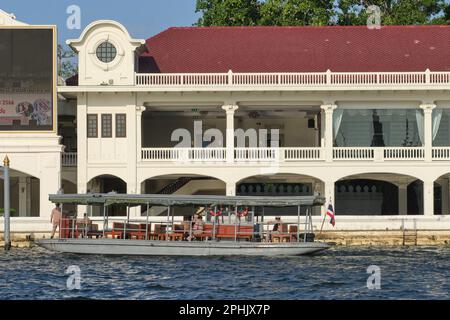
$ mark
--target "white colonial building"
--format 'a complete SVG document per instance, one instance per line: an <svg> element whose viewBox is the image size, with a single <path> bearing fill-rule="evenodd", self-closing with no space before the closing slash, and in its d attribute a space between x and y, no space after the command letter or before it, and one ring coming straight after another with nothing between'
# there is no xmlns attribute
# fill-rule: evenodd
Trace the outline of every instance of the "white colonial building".
<svg viewBox="0 0 450 320"><path fill-rule="evenodd" d="M398 229L402 223L415 220L419 228L436 229L450 228L450 179L450 26L394 26L371 30L365 27L253 27L171 28L147 40L133 39L124 26L113 20L91 22L78 38L67 42L78 54L80 72L57 90L64 99L58 109L58 131L66 150L62 154L61 184L65 193L109 192L130 193L249 195L301 195L321 193L336 206L337 230L362 229ZM42 203L49 192L57 189L58 183L53 181L59 174L59 159L46 160L28 148L23 157L39 159L34 173L31 165L17 161L20 166L14 169L40 178ZM45 141L57 141L57 135L24 139L36 149ZM47 220L48 202L42 208L40 221ZM153 216L162 213L163 209L151 208ZM132 215L141 217L141 210L134 209ZM115 215L126 214L117 208ZM0 149L0 156L8 150Z"/></svg>

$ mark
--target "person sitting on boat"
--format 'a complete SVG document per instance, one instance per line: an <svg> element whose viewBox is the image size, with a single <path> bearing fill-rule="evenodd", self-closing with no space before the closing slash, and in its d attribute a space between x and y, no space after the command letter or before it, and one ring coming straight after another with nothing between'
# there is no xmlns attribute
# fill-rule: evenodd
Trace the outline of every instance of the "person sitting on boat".
<svg viewBox="0 0 450 320"><path fill-rule="evenodd" d="M183 234L184 234L183 238L184 240L188 240L190 232L191 232L192 224L192 216L184 216L183 219Z"/></svg>
<svg viewBox="0 0 450 320"><path fill-rule="evenodd" d="M194 221L193 230L192 228L193 232L192 237L188 237L188 241L190 241L193 239L199 238L203 233L204 227L204 222L201 215L197 215L193 216L196 217Z"/></svg>
<svg viewBox="0 0 450 320"><path fill-rule="evenodd" d="M269 234L269 241L272 241L272 234L277 234L281 233L282 229L282 226L283 222L281 221L281 217L277 216L275 219L275 221L269 221L268 224L273 224L273 226L272 230Z"/></svg>
<svg viewBox="0 0 450 320"><path fill-rule="evenodd" d="M275 220L273 228L273 230L271 231L276 232L281 232L281 226L282 224L281 217L276 217Z"/></svg>

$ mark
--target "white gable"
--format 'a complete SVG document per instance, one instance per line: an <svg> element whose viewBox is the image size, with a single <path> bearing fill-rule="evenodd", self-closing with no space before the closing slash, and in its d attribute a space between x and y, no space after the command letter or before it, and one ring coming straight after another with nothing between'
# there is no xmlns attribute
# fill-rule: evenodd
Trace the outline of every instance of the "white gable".
<svg viewBox="0 0 450 320"><path fill-rule="evenodd" d="M124 26L117 22L109 20L101 20L92 23L86 27L79 39L67 40L66 43L72 47L79 55L79 85L134 85L134 78L136 49L145 44L145 40L135 39L131 38L128 32ZM102 61L99 47L106 44L108 48L114 52L110 59Z"/></svg>

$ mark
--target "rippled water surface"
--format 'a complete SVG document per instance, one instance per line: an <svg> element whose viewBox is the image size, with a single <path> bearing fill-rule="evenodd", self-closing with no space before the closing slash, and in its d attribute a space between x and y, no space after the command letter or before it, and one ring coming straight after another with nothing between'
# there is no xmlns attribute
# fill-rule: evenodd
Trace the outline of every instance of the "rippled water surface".
<svg viewBox="0 0 450 320"><path fill-rule="evenodd" d="M361 247L357 248L337 247L315 256L290 257L283 258L237 257L201 258L187 257L123 257L70 255L50 252L37 247L30 249L15 249L8 253L0 251L0 298L5 299L274 299L450 299L450 247L404 248L375 248ZM66 284L68 277L65 272L72 264L81 268L81 290L68 290ZM366 285L368 276L367 267L371 265L376 265L381 268L381 290L368 290Z"/></svg>

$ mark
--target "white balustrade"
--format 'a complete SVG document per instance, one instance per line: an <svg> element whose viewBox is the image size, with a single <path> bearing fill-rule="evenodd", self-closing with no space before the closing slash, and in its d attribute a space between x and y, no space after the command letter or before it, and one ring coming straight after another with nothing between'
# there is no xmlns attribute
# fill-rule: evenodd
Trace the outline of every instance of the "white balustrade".
<svg viewBox="0 0 450 320"><path fill-rule="evenodd" d="M333 161L402 161L420 161L425 159L425 147L338 147L333 149ZM287 162L314 161L324 161L324 153L322 148L292 148L234 148L234 158L236 162L270 161ZM154 161L158 162L171 161L178 162L183 161L202 162L226 162L226 148L142 148L142 161ZM432 150L433 160L450 160L450 147L437 147ZM63 162L68 163L71 161L76 165L76 153L74 159L66 157Z"/></svg>
<svg viewBox="0 0 450 320"><path fill-rule="evenodd" d="M389 160L423 160L425 156L425 148L421 147L386 147L388 148L383 148L384 154L384 159Z"/></svg>
<svg viewBox="0 0 450 320"><path fill-rule="evenodd" d="M319 160L323 160L322 153L323 155L322 149L320 148L283 148L285 161L302 161Z"/></svg>
<svg viewBox="0 0 450 320"><path fill-rule="evenodd" d="M424 160L425 154L425 148L421 147L341 147L333 149L333 156L334 160L372 160L376 161L393 160Z"/></svg>
<svg viewBox="0 0 450 320"><path fill-rule="evenodd" d="M265 161L280 160L280 148L235 148L235 161Z"/></svg>
<svg viewBox="0 0 450 320"><path fill-rule="evenodd" d="M141 153L142 161L172 161L176 162L185 161L224 161L226 158L226 148L143 148Z"/></svg>
<svg viewBox="0 0 450 320"><path fill-rule="evenodd" d="M346 86L350 85L357 86L396 85L420 85L427 84L450 85L450 72L431 72L427 70L423 72L330 72L332 71L317 73L235 73L231 72L225 73L206 73L184 74L170 74L154 73L150 74L136 73L136 86L143 86L164 87L195 86L331 86Z"/></svg>
<svg viewBox="0 0 450 320"><path fill-rule="evenodd" d="M450 160L450 147L433 147L432 150L432 156L433 160Z"/></svg>
<svg viewBox="0 0 450 320"><path fill-rule="evenodd" d="M333 148L333 159L338 160L373 160L375 155L374 148L368 147L341 147L337 148Z"/></svg>
<svg viewBox="0 0 450 320"><path fill-rule="evenodd" d="M71 153L62 153L61 158L61 162L62 166L67 167L76 167L77 165L77 153L69 152Z"/></svg>

